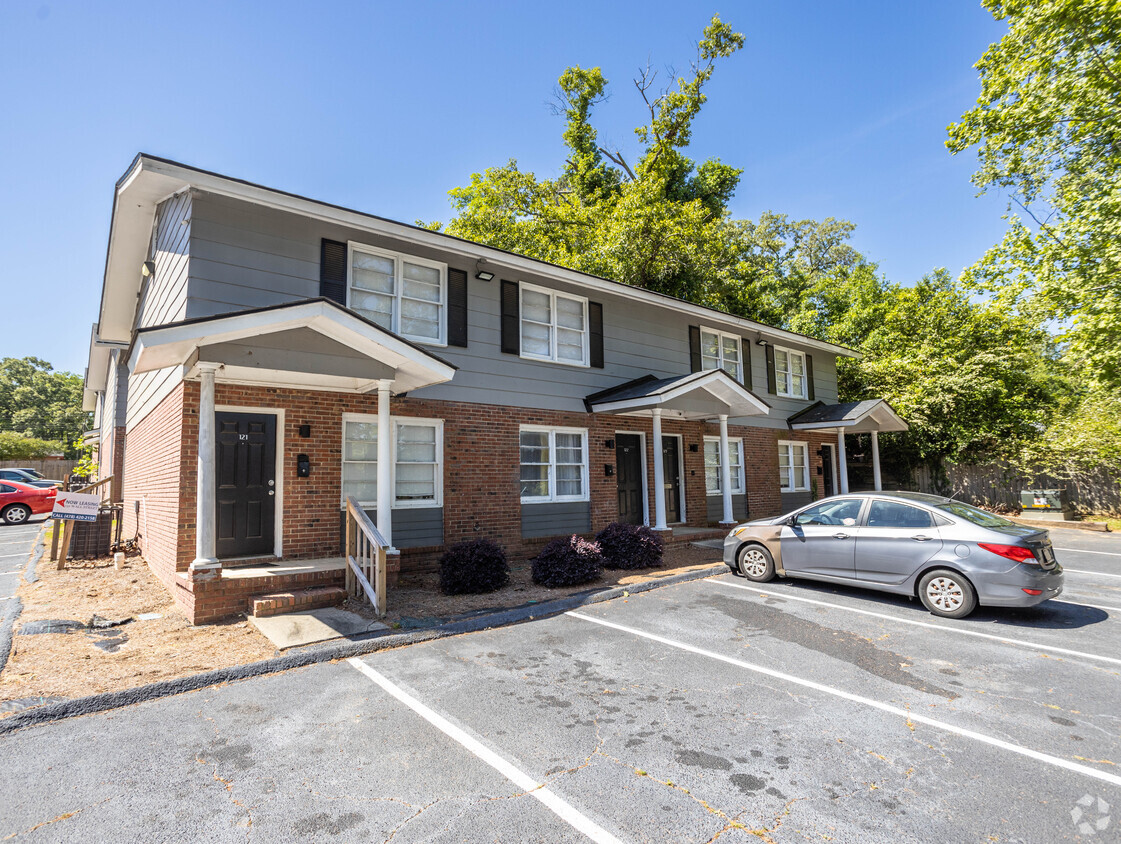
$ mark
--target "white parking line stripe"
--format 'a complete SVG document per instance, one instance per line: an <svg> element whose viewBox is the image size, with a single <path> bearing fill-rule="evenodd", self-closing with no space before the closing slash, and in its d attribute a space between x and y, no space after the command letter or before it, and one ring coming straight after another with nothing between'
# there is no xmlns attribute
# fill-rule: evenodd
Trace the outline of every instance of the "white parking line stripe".
<svg viewBox="0 0 1121 844"><path fill-rule="evenodd" d="M1121 553L1115 552L1108 552L1092 550L1053 547L1053 551L1076 553L1086 553L1121 557Z"/></svg>
<svg viewBox="0 0 1121 844"><path fill-rule="evenodd" d="M0 555L0 560L21 557L25 557L29 556L29 552L20 553Z"/></svg>
<svg viewBox="0 0 1121 844"><path fill-rule="evenodd" d="M21 574L23 571L23 569L18 569L10 571L0 572L0 576L16 574Z"/></svg>
<svg viewBox="0 0 1121 844"><path fill-rule="evenodd" d="M464 731L413 697L358 658L348 658L348 662L355 668L434 726L485 762L529 795L537 799L564 821L594 841L604 844L623 844L620 840L592 821L558 795L520 770Z"/></svg>
<svg viewBox="0 0 1121 844"><path fill-rule="evenodd" d="M1088 603L1081 601L1069 601L1057 599L1049 599L1055 602L1075 606L1087 607L1109 611L1121 612L1121 607L1113 607Z"/></svg>
<svg viewBox="0 0 1121 844"><path fill-rule="evenodd" d="M744 590L751 592L845 611L900 623L964 635L968 635L1050 652L1063 654L1121 665L1121 659L1086 653L1039 643L943 625L903 618L893 615L865 610L802 597L783 592L775 592L759 588L718 580L707 580L706 583Z"/></svg>
<svg viewBox="0 0 1121 844"><path fill-rule="evenodd" d="M1121 578L1121 574L1100 572L1085 570L1081 570L1068 568L1064 565L1062 566L1064 573L1072 572L1079 574L1095 575L1116 578Z"/></svg>
<svg viewBox="0 0 1121 844"><path fill-rule="evenodd" d="M1100 780L1121 787L1121 776L1115 775L961 727L879 701L816 682L673 640L634 628L621 625L569 610L566 615L652 640L662 644L740 667L797 685L864 705L964 737Z"/></svg>

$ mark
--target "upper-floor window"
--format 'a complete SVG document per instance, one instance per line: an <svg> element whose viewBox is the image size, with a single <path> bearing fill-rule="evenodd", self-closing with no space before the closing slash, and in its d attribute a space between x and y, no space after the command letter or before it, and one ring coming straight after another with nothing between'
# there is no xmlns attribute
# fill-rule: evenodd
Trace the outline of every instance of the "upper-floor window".
<svg viewBox="0 0 1121 844"><path fill-rule="evenodd" d="M522 503L557 501L588 501L587 429L545 428L523 426L520 430L520 490Z"/></svg>
<svg viewBox="0 0 1121 844"><path fill-rule="evenodd" d="M587 366L589 361L588 302L586 298L566 294L522 283L520 288L520 307L521 353L523 357L576 365Z"/></svg>
<svg viewBox="0 0 1121 844"><path fill-rule="evenodd" d="M737 381L744 382L741 360L741 350L740 337L701 327L700 331L701 345L701 358L702 370L723 369Z"/></svg>
<svg viewBox="0 0 1121 844"><path fill-rule="evenodd" d="M806 357L804 353L782 348L775 346L774 351L775 371L777 392L778 396L797 398L806 398L807 394L806 385Z"/></svg>
<svg viewBox="0 0 1121 844"><path fill-rule="evenodd" d="M720 438L706 436L704 440L704 449L706 494L711 495L722 495L722 485L721 458L720 453ZM742 494L744 490L744 478L742 440L738 438L729 438L729 445L731 489L732 494Z"/></svg>
<svg viewBox="0 0 1121 844"><path fill-rule="evenodd" d="M394 457L390 478L393 491L392 507L439 507L442 502L442 420L396 417L391 420L392 437L391 452ZM343 497L352 496L363 506L375 506L378 499L377 478L378 436L377 416L346 413L343 417L343 444L342 479Z"/></svg>
<svg viewBox="0 0 1121 844"><path fill-rule="evenodd" d="M350 244L348 291L348 304L350 308L375 323L408 339L429 344L444 344L446 340L446 290L447 268L445 264L356 244Z"/></svg>

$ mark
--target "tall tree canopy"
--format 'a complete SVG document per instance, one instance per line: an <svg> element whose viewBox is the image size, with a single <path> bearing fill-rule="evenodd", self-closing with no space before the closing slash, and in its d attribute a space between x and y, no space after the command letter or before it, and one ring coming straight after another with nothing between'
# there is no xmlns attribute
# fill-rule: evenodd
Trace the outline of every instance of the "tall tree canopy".
<svg viewBox="0 0 1121 844"><path fill-rule="evenodd" d="M987 50L978 64L982 88L976 106L949 128L948 147L955 153L977 147L980 164L973 180L982 191L1001 190L1010 196L1009 226L1004 237L969 273L969 278L980 289L997 293L1003 301L1064 322L1068 358L1093 382L1112 389L1121 388L1121 5L1114 0L984 0L984 5L1010 28L1006 35Z"/></svg>
<svg viewBox="0 0 1121 844"><path fill-rule="evenodd" d="M633 164L622 151L601 146L591 121L592 109L604 99L608 84L599 68L568 68L559 79L558 94L565 124L566 158L553 179L520 170L516 161L472 175L468 185L450 190L455 215L446 230L451 234L718 308L728 312L858 349L864 356L838 364L841 400L884 397L913 423L909 433L884 437L885 459L901 468L925 461L983 459L1014 452L1027 440L1037 436L1058 401L1051 342L1032 312L973 301L969 292L940 270L911 287L890 283L850 242L854 224L839 219L797 220L769 211L754 221L734 218L728 208L742 171L713 158L698 164L686 156L695 119L706 100L704 90L718 63L743 47L744 38L715 16L705 30L691 72L657 94L649 69L634 81L650 120L635 131L640 147Z"/></svg>
<svg viewBox="0 0 1121 844"><path fill-rule="evenodd" d="M91 425L90 414L81 410L83 386L81 377L75 374L55 371L49 363L34 357L0 359L0 430L61 444L68 456L72 456L72 444Z"/></svg>

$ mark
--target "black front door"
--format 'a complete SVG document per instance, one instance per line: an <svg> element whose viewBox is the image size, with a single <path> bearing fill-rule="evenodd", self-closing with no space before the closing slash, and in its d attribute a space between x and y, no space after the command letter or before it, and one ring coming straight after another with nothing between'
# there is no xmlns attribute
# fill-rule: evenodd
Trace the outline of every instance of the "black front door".
<svg viewBox="0 0 1121 844"><path fill-rule="evenodd" d="M217 507L217 532L216 551L219 558L272 554L274 550L274 533L276 415L261 413L216 412Z"/></svg>
<svg viewBox="0 0 1121 844"><path fill-rule="evenodd" d="M820 450L820 454L822 459L823 485L824 493L823 497L828 497L835 494L833 483L833 471L832 448L828 445L823 445Z"/></svg>
<svg viewBox="0 0 1121 844"><path fill-rule="evenodd" d="M662 437L662 452L664 479L664 488L666 517L667 523L681 522L680 468L679 451L679 440L675 437Z"/></svg>
<svg viewBox="0 0 1121 844"><path fill-rule="evenodd" d="M636 434L616 434L616 467L618 491L618 522L637 525L643 524L642 490L643 491L641 444L641 437Z"/></svg>

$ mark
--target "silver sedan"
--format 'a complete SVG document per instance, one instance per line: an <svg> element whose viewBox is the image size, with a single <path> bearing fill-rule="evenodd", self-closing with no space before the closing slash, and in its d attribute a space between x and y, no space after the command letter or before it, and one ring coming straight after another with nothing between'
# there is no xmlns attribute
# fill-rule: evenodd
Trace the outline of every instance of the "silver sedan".
<svg viewBox="0 0 1121 844"><path fill-rule="evenodd" d="M749 522L735 527L725 539L723 560L733 572L759 583L781 575L856 586L919 598L929 611L943 617L962 618L978 606L1028 607L1060 595L1064 577L1046 530L1024 526L964 503L944 497L905 492L835 495L780 517Z"/></svg>

